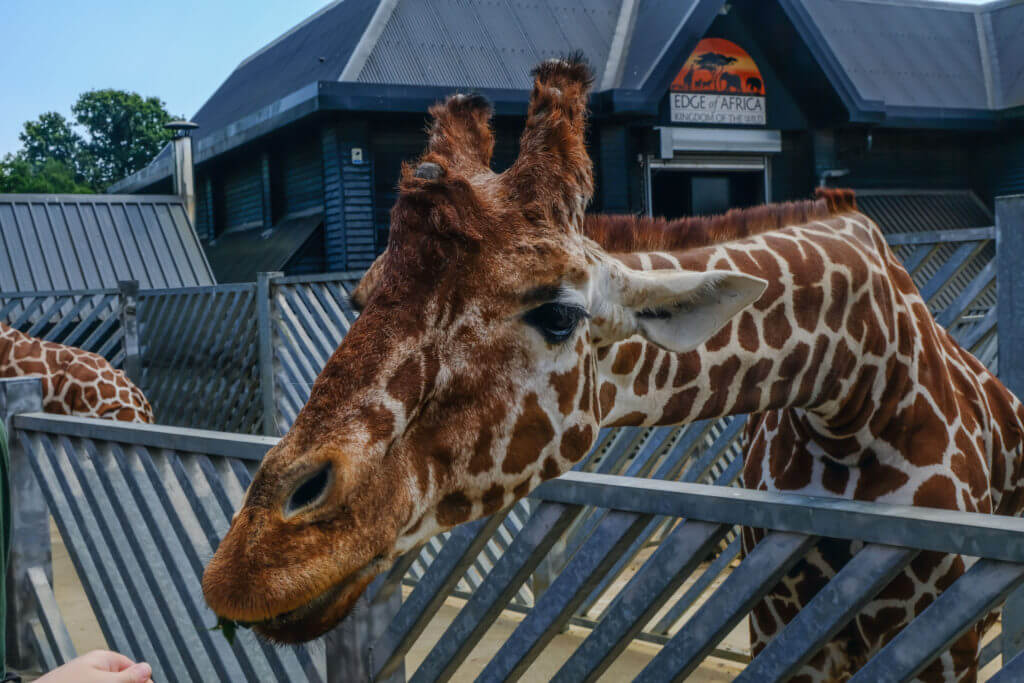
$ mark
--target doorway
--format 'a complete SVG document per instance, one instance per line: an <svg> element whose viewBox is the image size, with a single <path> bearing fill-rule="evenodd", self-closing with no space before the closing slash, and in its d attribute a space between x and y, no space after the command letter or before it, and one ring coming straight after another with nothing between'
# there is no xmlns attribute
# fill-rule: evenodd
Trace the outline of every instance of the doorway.
<svg viewBox="0 0 1024 683"><path fill-rule="evenodd" d="M724 213L731 208L744 208L762 204L771 199L767 196L768 176L766 159L760 158L740 161L727 158L709 159L675 159L666 161L652 160L649 165L648 180L649 195L648 207L651 215L670 219L688 216L704 216Z"/></svg>

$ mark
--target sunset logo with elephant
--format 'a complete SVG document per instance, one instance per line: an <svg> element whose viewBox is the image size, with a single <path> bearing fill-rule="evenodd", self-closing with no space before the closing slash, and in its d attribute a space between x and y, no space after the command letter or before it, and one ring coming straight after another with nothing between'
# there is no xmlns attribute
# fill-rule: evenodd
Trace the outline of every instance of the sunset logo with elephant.
<svg viewBox="0 0 1024 683"><path fill-rule="evenodd" d="M756 64L745 50L733 42L719 38L706 38L700 41L672 82L670 89L671 118L672 122L738 125L765 125L766 118L764 81Z"/></svg>

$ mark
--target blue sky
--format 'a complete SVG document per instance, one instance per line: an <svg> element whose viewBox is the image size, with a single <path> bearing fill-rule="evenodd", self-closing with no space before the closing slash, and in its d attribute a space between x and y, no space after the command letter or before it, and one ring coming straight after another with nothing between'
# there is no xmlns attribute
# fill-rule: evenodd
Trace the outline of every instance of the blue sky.
<svg viewBox="0 0 1024 683"><path fill-rule="evenodd" d="M119 88L162 98L172 114L191 117L241 60L326 4L326 0L90 0L0 0L0 157L21 147L17 137L24 121L36 118L41 112L56 111L70 117L70 106L82 91L100 88ZM987 0L965 0L973 5Z"/></svg>
<svg viewBox="0 0 1024 683"><path fill-rule="evenodd" d="M70 118L70 107L81 92L99 88L118 88L164 99L171 114L192 116L241 60L326 4L325 0L47 0L0 0L0 157L21 147L17 137L23 122L52 109Z"/></svg>

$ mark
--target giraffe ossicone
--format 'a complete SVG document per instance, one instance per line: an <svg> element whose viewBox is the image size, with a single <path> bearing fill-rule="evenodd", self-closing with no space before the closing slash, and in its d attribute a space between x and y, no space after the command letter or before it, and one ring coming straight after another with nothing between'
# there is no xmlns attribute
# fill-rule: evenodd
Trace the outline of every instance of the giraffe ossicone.
<svg viewBox="0 0 1024 683"><path fill-rule="evenodd" d="M594 186L584 140L590 72L578 61L551 61L537 69L518 159L501 175L488 168L494 144L489 107L478 97L454 97L432 108L428 147L417 163L404 167L387 247L352 295L361 314L320 375L292 428L262 461L235 519L203 575L204 596L219 617L253 623L262 636L294 643L317 637L342 619L371 580L400 555L442 530L495 512L568 469L590 450L601 426L674 424L751 412L744 484L757 488L1005 514L1024 508L1021 403L940 328L875 223L857 211L852 192L820 190L818 198L672 222L625 216L584 216ZM963 571L963 559L924 553L800 672L813 681L853 670ZM758 651L855 550L850 543L823 543L794 568L753 614L754 647ZM965 636L927 674L969 676L977 654L977 631ZM429 162L444 172L423 177L414 170ZM759 537L749 529L744 539L748 549Z"/></svg>

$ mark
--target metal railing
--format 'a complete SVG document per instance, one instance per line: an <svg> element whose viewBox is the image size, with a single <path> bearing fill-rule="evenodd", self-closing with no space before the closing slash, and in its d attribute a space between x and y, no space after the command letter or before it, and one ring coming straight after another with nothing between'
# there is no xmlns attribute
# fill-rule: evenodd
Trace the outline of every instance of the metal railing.
<svg viewBox="0 0 1024 683"><path fill-rule="evenodd" d="M161 426L138 425L21 411L8 415L12 437L12 473L21 484L13 492L15 513L11 573L19 593L41 596L47 609L54 606L39 583L50 575L48 515L53 517L108 646L135 659L145 659L154 666L154 679L165 681L234 680L325 680L323 651L312 648L283 649L258 640L248 631L240 631L232 646L218 633L210 630L217 620L203 601L200 584L203 569L224 534L261 457L277 439ZM0 380L0 391L41 398L38 379ZM36 651L46 667L63 659L65 639L46 636L46 647ZM9 623L25 623L24 615L40 613L31 600L13 601ZM19 630L21 664L40 640L30 629ZM43 503L45 515L34 514L38 503ZM32 401L21 400L19 408L31 407ZM23 485L31 477L35 491Z"/></svg>
<svg viewBox="0 0 1024 683"><path fill-rule="evenodd" d="M122 367L125 354L123 346L124 331L119 318L125 295L123 289L95 289L85 290L34 292L22 292L15 295L0 293L0 320L13 327L34 337L78 347L102 355L116 367Z"/></svg>
<svg viewBox="0 0 1024 683"><path fill-rule="evenodd" d="M445 630L410 679L448 680L470 659L483 636L573 524L592 519L592 527L544 592L538 595L524 618L479 673L483 681L524 677L552 639L568 624L586 627L582 641L562 664L554 680L595 680L652 622L669 620L657 652L637 680L681 680L710 656L722 656L721 641L792 566L824 538L856 540L866 544L744 672L742 680L774 680L794 672L922 550L981 558L861 671L855 680L902 680L919 671L1024 581L1024 519L788 495L693 483L576 471L542 485L530 495L532 512L499 557L481 572L480 583L445 627L437 614L503 523L507 512L454 528L406 597L398 604L399 588L415 558L406 557L371 587L371 596L345 625L350 631L376 609L377 625L359 647L339 646L337 637L322 646L282 648L267 646L243 631L232 647L210 628L215 618L202 601L199 581L203 567L226 528L259 459L276 439L23 412L34 380L0 380L0 395L23 397L5 402L12 431L12 469L16 478L28 469L57 525L109 646L152 663L160 680L345 680L356 667L380 678L401 676L406 653L427 630ZM45 516L41 528L17 527L11 573L15 586L28 586L30 602L11 601L14 620L54 611L45 564L24 555L24 548L48 545L49 531ZM39 626L29 629L24 646L49 666L69 655L66 636L50 636ZM620 576L611 580L640 534L657 522L666 530L656 549ZM726 540L742 526L767 530L763 541L737 564ZM733 566L718 586L704 579L724 558ZM603 606L580 613L597 592L604 592ZM14 501L16 509L35 503L22 492ZM1008 681L1022 662L1004 661Z"/></svg>

